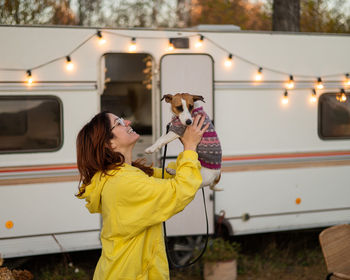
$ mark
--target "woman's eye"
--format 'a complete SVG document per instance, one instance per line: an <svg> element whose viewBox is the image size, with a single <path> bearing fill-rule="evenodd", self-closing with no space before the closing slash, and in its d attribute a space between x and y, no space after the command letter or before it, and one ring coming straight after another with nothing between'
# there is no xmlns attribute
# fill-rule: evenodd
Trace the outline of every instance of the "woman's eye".
<svg viewBox="0 0 350 280"><path fill-rule="evenodd" d="M176 109L181 112L183 111L183 110L182 106L176 106Z"/></svg>

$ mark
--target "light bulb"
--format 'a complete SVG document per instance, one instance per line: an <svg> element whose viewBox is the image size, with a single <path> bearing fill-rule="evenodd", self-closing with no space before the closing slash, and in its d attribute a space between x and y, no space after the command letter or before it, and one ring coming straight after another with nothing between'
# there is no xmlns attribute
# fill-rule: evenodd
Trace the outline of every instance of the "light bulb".
<svg viewBox="0 0 350 280"><path fill-rule="evenodd" d="M230 54L229 55L225 61L225 63L224 63L226 67L231 67L232 65L232 60L233 56L234 55Z"/></svg>
<svg viewBox="0 0 350 280"><path fill-rule="evenodd" d="M290 75L289 80L286 84L286 88L289 89L293 89L295 86L294 79L292 75Z"/></svg>
<svg viewBox="0 0 350 280"><path fill-rule="evenodd" d="M135 52L136 50L136 38L133 37L131 40L129 47L129 52Z"/></svg>
<svg viewBox="0 0 350 280"><path fill-rule="evenodd" d="M202 35L201 34L198 40L195 45L196 48L199 48L203 46L203 44L204 36Z"/></svg>
<svg viewBox="0 0 350 280"><path fill-rule="evenodd" d="M324 88L324 86L321 78L320 77L317 79L316 88L320 90Z"/></svg>
<svg viewBox="0 0 350 280"><path fill-rule="evenodd" d="M26 74L27 74L26 80L28 85L32 85L33 81L31 70L27 70Z"/></svg>
<svg viewBox="0 0 350 280"><path fill-rule="evenodd" d="M344 88L343 90L342 88L339 94L337 94L336 99L340 102L344 102L348 99L347 98Z"/></svg>
<svg viewBox="0 0 350 280"><path fill-rule="evenodd" d="M255 76L255 81L258 82L262 81L262 68L260 67L257 72Z"/></svg>
<svg viewBox="0 0 350 280"><path fill-rule="evenodd" d="M72 61L71 60L70 56L67 56L66 59L66 70L68 71L72 71L74 69L74 65Z"/></svg>
<svg viewBox="0 0 350 280"><path fill-rule="evenodd" d="M168 47L167 50L169 51L173 51L174 50L174 46L171 39L169 39Z"/></svg>
<svg viewBox="0 0 350 280"><path fill-rule="evenodd" d="M288 99L288 94L287 89L284 93L284 94L282 98L282 104L284 104L284 105L288 104L289 100Z"/></svg>
<svg viewBox="0 0 350 280"><path fill-rule="evenodd" d="M96 34L98 37L99 45L102 45L106 43L106 41L103 37L101 31L97 31L97 34Z"/></svg>
<svg viewBox="0 0 350 280"><path fill-rule="evenodd" d="M99 39L99 45L104 45L106 42L106 40L102 37L100 38Z"/></svg>
<svg viewBox="0 0 350 280"><path fill-rule="evenodd" d="M317 97L315 89L312 89L312 93L310 97L310 101L311 103L315 103L317 101Z"/></svg>
<svg viewBox="0 0 350 280"><path fill-rule="evenodd" d="M347 72L347 74L345 74L345 78L344 85L345 87L349 87L350 85L350 76Z"/></svg>
<svg viewBox="0 0 350 280"><path fill-rule="evenodd" d="M347 99L346 95L344 94L346 93L342 93L341 96L340 100L342 101L340 102L345 102Z"/></svg>

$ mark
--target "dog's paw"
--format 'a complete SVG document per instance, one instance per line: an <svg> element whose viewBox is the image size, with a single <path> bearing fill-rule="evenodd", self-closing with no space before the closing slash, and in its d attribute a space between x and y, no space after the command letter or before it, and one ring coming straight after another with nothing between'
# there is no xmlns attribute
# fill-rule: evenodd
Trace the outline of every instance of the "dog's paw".
<svg viewBox="0 0 350 280"><path fill-rule="evenodd" d="M154 148L151 146L147 148L146 147L145 152L146 154L150 154L154 153Z"/></svg>
<svg viewBox="0 0 350 280"><path fill-rule="evenodd" d="M176 170L175 170L171 168L166 168L167 173L171 175L175 175L176 174Z"/></svg>
<svg viewBox="0 0 350 280"><path fill-rule="evenodd" d="M151 154L158 151L159 149L157 146L153 145L145 149L145 153L147 154Z"/></svg>
<svg viewBox="0 0 350 280"><path fill-rule="evenodd" d="M222 191L225 189L216 186L216 185L212 186L209 186L210 189L214 191Z"/></svg>

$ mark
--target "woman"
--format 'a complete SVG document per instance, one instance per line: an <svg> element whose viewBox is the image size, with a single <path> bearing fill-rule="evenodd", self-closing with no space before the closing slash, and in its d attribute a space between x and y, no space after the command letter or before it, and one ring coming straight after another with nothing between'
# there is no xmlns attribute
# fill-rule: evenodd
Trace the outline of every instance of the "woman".
<svg viewBox="0 0 350 280"><path fill-rule="evenodd" d="M171 167L176 170L176 175L165 174L165 179L161 179L161 170L144 165L141 161L132 162L132 150L139 136L130 126L131 122L120 118L108 112L103 112L98 114L82 128L77 137L77 161L82 183L77 196L87 201L86 206L91 213L101 213L103 221L101 233L102 253L94 273L94 280L121 279L125 280L146 279L152 280L169 279L169 273L162 230L162 222L184 209L192 200L202 181L196 148L208 126L203 126L204 118L197 117L191 126L187 128L181 140L184 146L184 151L178 156L176 165Z"/></svg>

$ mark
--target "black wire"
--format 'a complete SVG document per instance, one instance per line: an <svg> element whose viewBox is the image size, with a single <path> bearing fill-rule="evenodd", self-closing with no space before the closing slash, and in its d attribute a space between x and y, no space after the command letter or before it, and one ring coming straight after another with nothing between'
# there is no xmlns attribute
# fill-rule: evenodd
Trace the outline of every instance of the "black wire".
<svg viewBox="0 0 350 280"><path fill-rule="evenodd" d="M181 268L185 268L190 266L194 264L199 261L200 258L202 257L206 250L209 238L209 227L207 211L206 204L205 196L204 192L204 188L202 188L203 201L205 210L206 224L206 229L207 233L206 234L205 243L203 248L200 254L192 261L188 263L183 265L179 265L174 262L169 252L168 239L166 232L166 226L164 221L163 224L163 229L165 241L166 252L170 267L170 269L177 268L177 269Z"/></svg>
<svg viewBox="0 0 350 280"><path fill-rule="evenodd" d="M248 64L255 66L259 68L260 67L267 71L279 74L286 75L291 75L291 73L289 73L282 71L263 66L264 65L258 64L257 64L247 59L230 52L229 50L223 47L207 37L205 37L205 39L218 48L225 52L229 54L232 54L234 58L238 58L239 60L243 61ZM296 74L294 72L293 76L295 77L304 78L311 78L315 79L316 75L312 75ZM334 74L322 75L322 77L331 77L343 75L345 74L343 73L339 74Z"/></svg>
<svg viewBox="0 0 350 280"><path fill-rule="evenodd" d="M163 224L163 229L165 242L166 252L170 267L170 269L177 268L185 268L190 266L197 262L202 257L206 250L208 242L209 236L209 226L207 210L205 196L204 189L202 186L202 193L205 212L206 222L206 237L204 246L201 252L193 261L183 265L179 265L174 262L169 252L168 239L166 231L166 226L164 221ZM162 177L164 180L165 164L167 148L167 143L164 148L163 158L162 167ZM169 122L166 129L166 133L168 133L170 125L170 123Z"/></svg>
<svg viewBox="0 0 350 280"><path fill-rule="evenodd" d="M51 60L47 62L40 65L34 66L36 67L34 67L28 69L34 70L38 69L42 67L52 63L56 61L60 60L66 57L67 56L61 56L63 57L59 57Z"/></svg>
<svg viewBox="0 0 350 280"><path fill-rule="evenodd" d="M232 53L227 49L218 44L206 36L205 37L201 34L194 34L186 36L188 38L196 36L203 36L204 38L215 46L223 51L233 55L236 58L240 59L246 63L257 67L261 67L265 70L276 73L284 75L292 75L286 72L274 69L257 64L245 58ZM13 68L0 68L0 71L24 71L28 69L37 69L46 66L67 56L63 56L51 60L40 65L30 68L23 69ZM81 43L68 54L69 56L75 52L85 44L92 38L96 36L96 32ZM126 35L119 33L108 31L103 31L103 33L121 37L132 38L135 36ZM310 78L314 79L316 77L312 75L295 74L294 72L293 76L303 78ZM163 39L169 37L153 37L139 36L138 39ZM335 74L322 75L322 77L334 77L344 75L344 73L339 73ZM183 30L182 32L190 32L192 31L187 31Z"/></svg>
<svg viewBox="0 0 350 280"><path fill-rule="evenodd" d="M75 52L87 42L92 38L96 36L96 34L94 34L90 36L84 41L80 44L74 49L68 54L70 55Z"/></svg>
<svg viewBox="0 0 350 280"><path fill-rule="evenodd" d="M164 148L163 160L162 165L162 179L164 179L165 165L165 161L167 150L167 143ZM168 133L170 127L170 123L168 123L166 129L166 133Z"/></svg>
<svg viewBox="0 0 350 280"><path fill-rule="evenodd" d="M0 68L1 71L26 71L27 69L34 70L41 68L52 63L65 58L67 57L67 55L63 55L65 56L58 57L46 62L41 64L34 67L24 69L14 68ZM85 44L92 38L97 35L95 34L94 34L90 36L81 43L70 52L69 52L68 56L70 56Z"/></svg>

